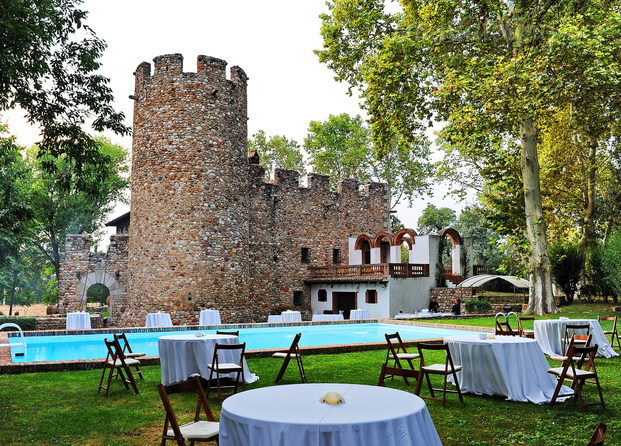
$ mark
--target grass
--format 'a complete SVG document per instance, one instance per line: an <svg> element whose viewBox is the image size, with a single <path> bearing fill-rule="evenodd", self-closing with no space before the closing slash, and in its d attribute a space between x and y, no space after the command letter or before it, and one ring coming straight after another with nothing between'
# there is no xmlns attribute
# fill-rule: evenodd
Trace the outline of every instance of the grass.
<svg viewBox="0 0 621 446"><path fill-rule="evenodd" d="M61 372L0 376L0 445L70 445L75 444L98 445L159 445L164 412L155 386L160 382L160 366L142 367L146 379L138 382L140 395L125 390L120 382L113 382L109 397L96 393L101 370ZM583 413L570 402L555 406L508 402L502 398L465 394L465 403L459 403L456 395L449 395L445 409L436 401L426 401L432 418L444 445L507 446L511 445L584 446L599 421L608 423L607 444L621 444L621 357L596 360L607 408L589 408ZM309 382L342 382L375 385L385 356L384 351L365 351L354 353L304 356L304 362ZM271 358L250 358L248 367L262 379L247 388L271 386L282 362ZM606 307L590 305L563 307L563 315L590 318L606 314ZM282 384L300 382L295 364L291 364ZM587 402L596 400L595 386L587 385L584 392ZM388 380L388 386L411 391L400 379ZM218 418L220 410L220 402L213 395L209 402ZM493 326L493 317L477 320L478 325ZM192 403L187 399L186 408L193 410Z"/></svg>

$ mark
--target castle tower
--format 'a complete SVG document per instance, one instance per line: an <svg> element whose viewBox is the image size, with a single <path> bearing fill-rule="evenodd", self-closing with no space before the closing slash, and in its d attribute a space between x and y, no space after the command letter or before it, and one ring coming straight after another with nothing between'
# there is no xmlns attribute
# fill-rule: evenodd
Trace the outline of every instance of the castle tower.
<svg viewBox="0 0 621 446"><path fill-rule="evenodd" d="M131 218L128 267L131 272L127 305L121 319L125 324L142 325L147 311L169 311L174 321L181 324L197 323L200 307L219 307L224 322L239 321L239 303L248 296L248 206L246 199L248 188L247 125L247 77L242 69L235 67L230 68L230 81L226 77L226 61L201 55L197 59L197 72L183 72L183 57L179 53L155 57L153 74L149 63L140 63L135 74L134 115L132 161Z"/></svg>

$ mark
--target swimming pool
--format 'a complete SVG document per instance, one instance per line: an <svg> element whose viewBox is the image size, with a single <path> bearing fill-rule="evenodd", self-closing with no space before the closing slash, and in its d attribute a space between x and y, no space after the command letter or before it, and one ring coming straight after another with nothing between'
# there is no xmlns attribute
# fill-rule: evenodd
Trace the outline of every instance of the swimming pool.
<svg viewBox="0 0 621 446"><path fill-rule="evenodd" d="M307 325L297 326L284 326L240 329L240 341L247 344L247 350L254 350L289 347L296 333L303 333L300 342L301 347L313 346L385 342L384 334L399 331L403 340L411 340L441 338L445 336L472 333L467 331L393 324L371 323L358 323L354 324ZM13 363L26 362L78 360L98 359L107 356L103 338L113 338L109 332L100 334L45 336L26 337L27 347L24 357L13 356ZM158 356L158 337L182 333L192 333L199 330L187 331L168 331L127 333L127 337L134 351L144 352L149 356ZM214 334L216 330L200 330L205 333ZM11 343L21 342L16 338L10 338Z"/></svg>

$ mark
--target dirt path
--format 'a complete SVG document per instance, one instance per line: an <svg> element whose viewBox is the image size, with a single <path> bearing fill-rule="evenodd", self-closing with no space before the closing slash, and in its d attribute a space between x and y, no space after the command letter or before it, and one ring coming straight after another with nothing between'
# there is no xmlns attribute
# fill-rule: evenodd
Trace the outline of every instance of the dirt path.
<svg viewBox="0 0 621 446"><path fill-rule="evenodd" d="M20 316L37 316L46 315L47 304L36 304L29 306L13 305L13 316L18 312ZM0 311L4 316L8 316L9 312L9 305L0 305Z"/></svg>

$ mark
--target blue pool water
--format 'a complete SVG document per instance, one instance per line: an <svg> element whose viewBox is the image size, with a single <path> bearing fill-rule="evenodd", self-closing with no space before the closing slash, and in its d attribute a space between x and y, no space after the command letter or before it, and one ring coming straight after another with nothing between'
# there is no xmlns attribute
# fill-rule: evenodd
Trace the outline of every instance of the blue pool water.
<svg viewBox="0 0 621 446"><path fill-rule="evenodd" d="M300 347L309 346L385 342L384 334L399 332L403 340L428 339L460 334L472 334L472 332L447 329L373 323L361 323L357 324L345 324L302 326L273 327L240 329L240 341L247 344L247 350L251 350L289 347L295 334L301 332ZM13 357L13 362L51 361L105 358L106 352L103 338L112 339L112 334L48 336L34 336L26 338L27 345L25 357ZM145 352L150 356L158 356L158 338L162 336L187 333L191 335L194 331L171 331L164 332L126 333L134 352ZM215 335L215 330L200 330L206 333ZM19 338L9 338L12 343L20 342Z"/></svg>

